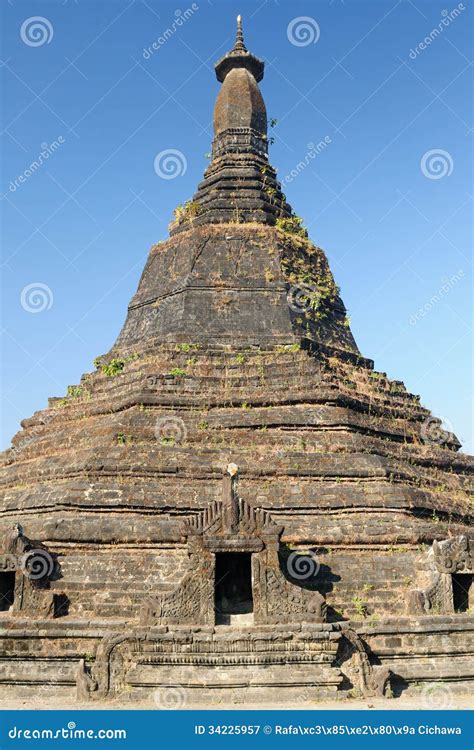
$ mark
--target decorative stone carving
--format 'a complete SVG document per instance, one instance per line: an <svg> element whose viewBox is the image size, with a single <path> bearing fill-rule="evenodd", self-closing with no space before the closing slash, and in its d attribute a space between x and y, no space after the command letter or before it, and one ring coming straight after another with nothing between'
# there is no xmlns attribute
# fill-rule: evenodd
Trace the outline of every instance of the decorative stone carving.
<svg viewBox="0 0 474 750"><path fill-rule="evenodd" d="M273 567L266 570L264 579L265 597L267 604L267 621L282 622L306 621L323 622L326 618L326 603L322 594L314 590L307 590L291 584L283 575L279 567Z"/></svg>
<svg viewBox="0 0 474 750"><path fill-rule="evenodd" d="M413 614L448 614L454 612L451 574L458 572L472 573L472 556L471 552L472 542L465 534L440 541L434 540L432 546L428 552L426 565L428 578L428 583L426 587L409 591L407 597L407 612Z"/></svg>
<svg viewBox="0 0 474 750"><path fill-rule="evenodd" d="M81 658L76 673L76 696L79 701L90 698L90 694L97 690L98 686L97 681L92 676L90 668L86 663L85 659Z"/></svg>
<svg viewBox="0 0 474 750"><path fill-rule="evenodd" d="M173 591L160 597L148 598L141 609L141 624L161 623L166 624L178 623L215 624L214 602L215 552L253 552L252 569L254 623L284 623L300 621L323 622L326 618L326 604L323 595L317 591L292 583L282 573L278 554L279 542L283 527L276 524L264 509L254 508L239 496L237 490L238 467L230 463L223 477L222 499L214 502L207 508L183 522L182 532L188 543L190 558L190 571L179 586Z"/></svg>
<svg viewBox="0 0 474 750"><path fill-rule="evenodd" d="M239 541L244 548L249 537L268 540L272 538L277 542L283 530L282 526L275 524L268 513L262 509L256 509L239 497L236 489L237 477L237 466L230 464L223 478L222 501L215 501L206 509L192 516L183 523L182 532L185 537L196 536L202 537L202 542L204 547L212 546L214 552L219 539L222 539L222 549L226 550L232 538L231 550L237 548Z"/></svg>
<svg viewBox="0 0 474 750"><path fill-rule="evenodd" d="M60 578L60 569L56 558L43 543L31 539L25 535L23 527L19 524L15 524L5 535L3 541L4 554L0 554L0 570L16 572L12 613L25 611L36 617L52 617L56 616L55 597L62 595L56 595L49 591L51 579Z"/></svg>
<svg viewBox="0 0 474 750"><path fill-rule="evenodd" d="M466 535L455 537L439 542L435 540L432 545L433 561L436 568L440 573L472 572L472 560L470 546L470 541Z"/></svg>
<svg viewBox="0 0 474 750"><path fill-rule="evenodd" d="M185 691L197 681L202 689L209 683L214 687L220 678L220 668L223 664L230 665L241 680L261 686L261 681L271 686L275 669L282 665L291 666L292 679L288 684L288 689L299 680L307 687L308 679L335 692L342 681L341 671L335 661L341 635L334 625L314 625L310 635L299 623L293 630L275 632L253 628L249 632L238 631L232 639L215 628L191 629L177 626L173 628L136 628L127 633L108 632L98 646L95 661L88 665L81 658L76 673L76 687L78 698L96 700L115 697L137 685L146 686L151 695L153 687L164 686L168 669L172 667L177 675L176 682Z"/></svg>
<svg viewBox="0 0 474 750"><path fill-rule="evenodd" d="M336 660L338 664L363 697L386 697L390 695L390 681L392 674L391 670L386 668L375 668L370 660L366 644L356 631L348 627L344 627Z"/></svg>

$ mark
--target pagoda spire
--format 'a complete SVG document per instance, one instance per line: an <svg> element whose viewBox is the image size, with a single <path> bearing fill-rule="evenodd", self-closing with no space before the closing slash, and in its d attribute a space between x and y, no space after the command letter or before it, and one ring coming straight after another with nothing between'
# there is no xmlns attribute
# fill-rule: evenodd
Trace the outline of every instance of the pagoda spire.
<svg viewBox="0 0 474 750"><path fill-rule="evenodd" d="M237 26L236 39L233 48L216 63L215 67L217 79L222 83L226 76L232 69L239 68L245 68L251 73L257 82L262 80L264 72L264 62L249 52L244 42L242 24L242 18L239 14L237 17Z"/></svg>
<svg viewBox="0 0 474 750"><path fill-rule="evenodd" d="M222 84L215 103L213 122L214 126L211 161L197 190L190 202L193 208L193 225L225 223L235 221L274 224L277 219L291 217L292 211L282 191L275 172L268 159L267 112L258 82L262 80L264 72L264 62L250 52L245 45L242 26L242 17L238 15L235 44L215 65L216 77ZM186 215L181 216L169 226L172 235L190 227Z"/></svg>
<svg viewBox="0 0 474 750"><path fill-rule="evenodd" d="M242 19L241 15L237 15L237 27L236 38L234 46L233 51L242 51L246 52L248 51L245 45L243 34L242 23Z"/></svg>

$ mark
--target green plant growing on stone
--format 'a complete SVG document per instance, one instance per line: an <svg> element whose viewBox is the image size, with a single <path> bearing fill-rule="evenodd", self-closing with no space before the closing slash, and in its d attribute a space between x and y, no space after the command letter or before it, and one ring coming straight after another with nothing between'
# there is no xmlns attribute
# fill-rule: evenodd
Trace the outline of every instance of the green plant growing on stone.
<svg viewBox="0 0 474 750"><path fill-rule="evenodd" d="M277 218L275 224L276 228L286 233L298 235L304 238L307 238L307 231L303 225L303 219L297 215L289 217L281 217Z"/></svg>
<svg viewBox="0 0 474 750"><path fill-rule="evenodd" d="M197 343L177 343L176 345L176 349L178 352L182 352L187 353L193 351L198 351L201 347L201 345Z"/></svg>
<svg viewBox="0 0 474 750"><path fill-rule="evenodd" d="M317 310L320 304L321 294L320 296L319 292L315 292L313 293L308 295L307 300L308 298L308 301L309 309L315 311Z"/></svg>
<svg viewBox="0 0 474 750"><path fill-rule="evenodd" d="M171 369L169 373L168 374L174 378L181 378L186 377L187 373L184 369L176 367L176 368Z"/></svg>
<svg viewBox="0 0 474 750"><path fill-rule="evenodd" d="M246 358L244 354L240 353L236 355L233 361L236 364L242 365L243 364L246 362Z"/></svg>
<svg viewBox="0 0 474 750"><path fill-rule="evenodd" d="M170 445L174 446L175 444L175 438L173 437L162 437L160 441L161 445Z"/></svg>
<svg viewBox="0 0 474 750"><path fill-rule="evenodd" d="M208 429L209 428L209 424L208 422L203 420L198 423L198 429L203 431Z"/></svg>
<svg viewBox="0 0 474 750"><path fill-rule="evenodd" d="M363 601L363 599L357 594L352 597L352 602L357 615L365 619L368 613L367 603Z"/></svg>
<svg viewBox="0 0 474 750"><path fill-rule="evenodd" d="M186 210L186 218L190 221L201 213L202 209L200 203L196 201L191 200L186 202L185 206Z"/></svg>
<svg viewBox="0 0 474 750"><path fill-rule="evenodd" d="M277 192L275 188L271 187L267 187L265 190L265 192L269 198L271 203L273 203L275 197Z"/></svg>
<svg viewBox="0 0 474 750"><path fill-rule="evenodd" d="M67 389L67 395L72 398L78 398L83 395L83 387L81 386L69 385Z"/></svg>
<svg viewBox="0 0 474 750"><path fill-rule="evenodd" d="M125 364L137 358L137 355L132 355L126 358L112 358L109 363L105 364L101 364L100 368L102 373L109 377L113 377L122 372L125 366Z"/></svg>
<svg viewBox="0 0 474 750"><path fill-rule="evenodd" d="M181 222L185 217L185 205L183 204L178 204L180 205L176 206L173 212L174 216L174 221L177 223Z"/></svg>
<svg viewBox="0 0 474 750"><path fill-rule="evenodd" d="M198 201L188 200L183 204L179 204L174 210L174 224L179 224L186 221L187 222L192 223L193 219L201 213L202 209L200 204Z"/></svg>
<svg viewBox="0 0 474 750"><path fill-rule="evenodd" d="M275 352L281 354L287 353L290 352L296 352L301 350L301 348L300 344L296 343L295 344L285 345L277 345L275 348Z"/></svg>
<svg viewBox="0 0 474 750"><path fill-rule="evenodd" d="M274 274L271 270L267 268L264 273L265 279L267 282L271 282L275 279Z"/></svg>

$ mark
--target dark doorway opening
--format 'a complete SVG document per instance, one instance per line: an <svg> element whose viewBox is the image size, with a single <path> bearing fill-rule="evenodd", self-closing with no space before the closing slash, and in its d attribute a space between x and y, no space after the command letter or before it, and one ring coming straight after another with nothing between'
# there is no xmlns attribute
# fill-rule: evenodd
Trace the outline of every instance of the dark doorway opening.
<svg viewBox="0 0 474 750"><path fill-rule="evenodd" d="M458 573L452 575L453 600L454 612L466 612L469 608L470 590L471 590L473 575L471 574L462 574Z"/></svg>
<svg viewBox="0 0 474 750"><path fill-rule="evenodd" d="M251 564L251 553L216 553L215 583L215 598L216 624L230 624L236 622L243 621L245 615L251 616L253 608Z"/></svg>
<svg viewBox="0 0 474 750"><path fill-rule="evenodd" d="M0 574L0 611L8 611L14 602L15 572L5 572Z"/></svg>

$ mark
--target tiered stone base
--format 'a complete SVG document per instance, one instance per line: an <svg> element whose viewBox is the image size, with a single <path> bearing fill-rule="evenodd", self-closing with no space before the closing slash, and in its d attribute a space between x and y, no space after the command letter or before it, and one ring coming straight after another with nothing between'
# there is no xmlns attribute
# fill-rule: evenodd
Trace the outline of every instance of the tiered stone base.
<svg viewBox="0 0 474 750"><path fill-rule="evenodd" d="M162 708L186 708L202 705L254 705L286 702L290 705L340 698L411 693L442 684L448 698L451 693L471 690L474 679L474 617L465 615L453 617L388 618L377 625L353 623L245 627L141 627L119 620L47 620L27 623L24 619L2 617L0 624L0 700L25 700L31 705L46 705L49 699L68 702L90 700L97 706L115 700L155 704ZM384 677L390 672L390 687Z"/></svg>
<svg viewBox="0 0 474 750"><path fill-rule="evenodd" d="M281 701L282 691L289 702L318 700L336 693L343 681L341 670L335 664L340 633L327 624L297 626L263 626L238 629L224 626L213 628L155 628L148 634L147 639L132 645L131 666L124 675L125 687L133 698L148 698L152 690L155 703L166 706L175 693L170 686L180 686L180 701L192 704L236 704ZM128 642L124 650L131 647Z"/></svg>

